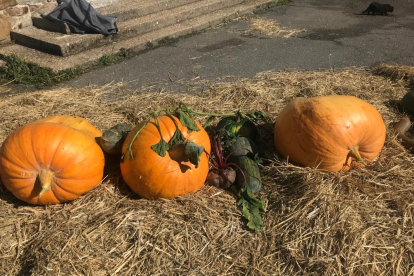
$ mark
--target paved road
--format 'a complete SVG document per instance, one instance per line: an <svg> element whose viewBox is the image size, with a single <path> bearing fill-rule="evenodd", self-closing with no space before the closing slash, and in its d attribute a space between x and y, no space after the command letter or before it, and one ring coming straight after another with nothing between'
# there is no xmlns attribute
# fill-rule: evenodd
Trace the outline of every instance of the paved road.
<svg viewBox="0 0 414 276"><path fill-rule="evenodd" d="M391 16L373 16L361 15L361 11L365 9L371 1L345 0L294 0L287 5L275 7L256 15L259 18L275 20L288 29L305 29L305 32L291 38L271 37L255 33L245 33L251 24L247 21L239 21L228 24L221 28L214 29L181 40L176 43L150 51L118 64L92 71L81 76L68 84L78 87L93 84L101 85L113 81L126 81L130 87L136 88L157 83L157 89L180 89L184 88L176 83L180 80L187 81L194 79L214 79L224 76L235 76L250 77L259 72L292 69L314 70L332 67L365 66L372 66L380 62L403 64L414 66L414 0L393 0L388 1L396 8Z"/></svg>

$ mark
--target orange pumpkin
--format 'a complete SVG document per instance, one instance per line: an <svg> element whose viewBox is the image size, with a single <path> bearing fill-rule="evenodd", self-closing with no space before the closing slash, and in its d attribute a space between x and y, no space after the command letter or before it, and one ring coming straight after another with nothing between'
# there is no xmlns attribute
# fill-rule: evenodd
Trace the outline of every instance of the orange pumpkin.
<svg viewBox="0 0 414 276"><path fill-rule="evenodd" d="M349 168L356 166L362 166L374 160L379 154L384 144L386 132L386 128L381 116L373 106L358 98L351 96L332 95L312 98L297 98L286 106L279 114L275 124L274 135L274 143L277 151L290 160L301 165L331 171L349 170Z"/></svg>
<svg viewBox="0 0 414 276"><path fill-rule="evenodd" d="M204 147L205 151L201 154L199 163L197 167L190 162L185 154L183 144L177 144L170 149L163 158L150 147L159 142L161 138L160 134L153 119L140 131L131 147L131 152L134 158L129 157L128 147L139 129L145 124L143 123L137 125L128 135L123 145L124 160L121 163L121 172L124 180L134 192L143 197L148 199L163 198L169 198L193 193L202 187L206 179L208 173L209 167L208 157L206 153L210 153L211 146L208 134L197 121L196 123L200 130L189 133L187 128L180 123L179 119L173 116L177 124L185 139ZM168 143L173 136L177 128L172 119L167 116L159 116L158 119L163 139Z"/></svg>
<svg viewBox="0 0 414 276"><path fill-rule="evenodd" d="M34 123L56 123L65 125L80 131L94 138L102 136L102 132L97 129L90 123L85 119L81 117L64 115L55 115L57 116L52 116L36 120L37 121L31 122Z"/></svg>
<svg viewBox="0 0 414 276"><path fill-rule="evenodd" d="M77 116L76 120L84 120L78 130L62 123L54 123L53 116L50 123L47 118L26 125L11 133L4 142L0 150L0 171L1 179L6 188L18 198L29 203L43 205L67 202L75 199L90 190L102 181L104 165L104 154L99 146L95 141L95 136L100 133L97 129L93 130L87 121ZM67 122L71 122L72 118L68 116L63 116L59 119L67 118Z"/></svg>

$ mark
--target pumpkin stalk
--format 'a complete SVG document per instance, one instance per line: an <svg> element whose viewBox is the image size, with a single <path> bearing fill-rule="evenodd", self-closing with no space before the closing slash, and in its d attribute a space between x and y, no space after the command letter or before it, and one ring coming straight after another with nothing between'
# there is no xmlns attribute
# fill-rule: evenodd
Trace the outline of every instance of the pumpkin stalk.
<svg viewBox="0 0 414 276"><path fill-rule="evenodd" d="M38 176L41 186L42 189L41 190L39 194L39 198L41 198L45 192L49 191L51 186L51 184L54 178L54 172L48 168L42 168L40 173Z"/></svg>
<svg viewBox="0 0 414 276"><path fill-rule="evenodd" d="M359 146L355 146L355 147L351 149L348 155L348 156L353 158L358 162L366 166L367 165L361 156L359 152Z"/></svg>

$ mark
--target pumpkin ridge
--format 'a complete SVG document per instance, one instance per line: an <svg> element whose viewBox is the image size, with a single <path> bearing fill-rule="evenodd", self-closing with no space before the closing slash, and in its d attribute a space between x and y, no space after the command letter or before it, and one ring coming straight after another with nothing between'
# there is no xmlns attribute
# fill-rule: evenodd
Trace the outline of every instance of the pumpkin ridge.
<svg viewBox="0 0 414 276"><path fill-rule="evenodd" d="M35 152L34 149L35 149L34 145L35 141L35 139L30 139L31 147L32 148L30 148L35 159L37 164L38 164L37 171L39 171L41 167L41 166L39 165L43 163L39 162L39 158ZM29 124L30 129L30 133L31 135L29 136L33 136L34 132L33 134L33 129Z"/></svg>
<svg viewBox="0 0 414 276"><path fill-rule="evenodd" d="M55 179L52 183L53 188L55 186L57 186L64 191L70 194L77 195L79 196L83 194L81 193L82 194L75 193L72 191L67 190L66 188L59 183L60 182L56 180L56 177ZM55 195L56 197L58 196L56 195Z"/></svg>
<svg viewBox="0 0 414 276"><path fill-rule="evenodd" d="M52 156L52 160L51 158L49 165L50 163L50 165L54 163L55 162L53 162L57 153L58 149L59 149L61 144L62 144L63 140L64 139L60 140L55 149L55 151ZM66 133L68 132L66 128Z"/></svg>
<svg viewBox="0 0 414 276"><path fill-rule="evenodd" d="M1 148L0 153L2 157L3 160L3 158L7 161L12 165L17 167L23 170L24 171L28 171L27 169L22 166L28 165L24 162L25 161L19 159L20 162L22 162L21 164L18 164L13 161L12 162L10 158L13 156L5 155L4 152L7 149L4 149L4 145L9 141L9 139L15 138L13 137L16 136L13 132L9 137L8 136L4 142L3 141L3 145ZM35 166L33 163L32 165L29 161L29 165L32 167L33 171L38 171L38 166ZM20 127L16 132L21 130L24 127ZM17 150L22 151L22 149L20 146ZM19 138L19 145L21 144ZM34 156L33 150L32 153ZM10 138L11 137L13 138Z"/></svg>
<svg viewBox="0 0 414 276"><path fill-rule="evenodd" d="M157 175L153 175L154 179L157 179L161 175L167 176L167 180L171 177L176 170L171 171L168 173L165 172L166 166L167 168L169 164L170 163L166 162L161 163L164 165L161 170L161 167ZM166 181L164 178L163 181L163 186L157 185L160 186L158 190L157 191L152 193L153 195L153 197L159 197L160 194L162 194L162 191L169 186L170 186L171 182L172 181ZM173 161L171 160L167 160L168 162ZM174 162L176 162L175 160Z"/></svg>
<svg viewBox="0 0 414 276"><path fill-rule="evenodd" d="M58 185L55 185L54 188L54 194L57 199L61 201L67 202L80 197L85 194L84 193L84 192L77 193L71 192L69 192ZM100 182L93 186L93 187L88 189L88 191L90 191L97 186ZM68 194L65 197L64 192ZM60 191L58 190L61 189Z"/></svg>
<svg viewBox="0 0 414 276"><path fill-rule="evenodd" d="M48 193L48 194L49 197L53 197L53 202L60 202L58 198L56 196L53 190L50 192L52 193ZM41 197L37 196L35 196L36 199L36 203L39 204L44 204L43 201L43 199Z"/></svg>
<svg viewBox="0 0 414 276"><path fill-rule="evenodd" d="M33 163L27 160L23 160L19 159L18 161L22 162L19 164L16 163L14 159L13 161L9 158L13 158L12 154L10 154L10 150L16 150L20 152L21 154L25 150L30 151L33 157L34 156L35 156L33 149L33 144L30 144L30 147L26 148L23 149L20 145L23 143L24 144L21 140L22 139L21 135L20 135L16 138L14 137L18 136L14 133L12 133L6 140L3 144L4 145L11 140L16 139L18 139L18 141L19 147L16 149L12 147L14 146L10 146L12 149L8 149L9 154L6 156L2 150L1 155L1 156L7 160L11 165L15 165L16 166L24 171L29 171L23 167L29 165L32 169L32 170L36 172L39 170L39 166L36 158L36 162ZM25 127L21 127L16 131L19 135L23 129ZM11 137L10 139L9 141L9 137ZM12 153L16 154L15 152Z"/></svg>
<svg viewBox="0 0 414 276"><path fill-rule="evenodd" d="M319 104L323 105L326 109L331 111L330 106L326 103L322 101L316 101L311 103L304 108L299 111L308 119L308 123L310 124L312 129L318 129L315 141L315 145L317 149L315 152L320 158L322 162L317 162L319 163L326 162L324 156L333 154L337 155L337 160L342 159L347 157L345 156L340 156L338 152L334 152L323 146L323 145L330 144L334 145L336 149L346 147L349 151L356 146L360 145L360 141L351 147L345 144L338 144L338 140L331 136L332 132L343 132L345 136L349 136L349 132L343 130L343 125L339 123L329 123L332 129L326 129L322 126L329 121L327 118L322 117L313 111L314 105ZM352 124L354 129L358 129L357 128L354 122L348 119L346 120ZM334 166L335 162L332 161L330 166ZM311 116L313 116L318 119L313 120ZM308 135L312 134L307 131L306 132L307 136ZM306 108L309 112L304 112ZM305 141L300 140L301 143ZM315 160L316 163L318 160Z"/></svg>
<svg viewBox="0 0 414 276"><path fill-rule="evenodd" d="M65 141L62 140L64 139L60 140L56 147L49 164L51 165L54 164L56 163L54 162L59 149L60 149L61 144ZM91 136L88 135L81 131L80 130L74 129L76 132L86 136L91 139L92 139ZM70 166L73 166L78 164L88 159L85 158L75 163L70 164ZM54 171L57 172L62 170L64 168L53 168ZM66 129L66 133L69 133L67 132L71 129ZM66 164L62 167L67 167L68 165ZM64 127L70 128L72 128L68 126L66 126ZM77 154L72 154L72 156L75 156ZM69 136L70 134L65 135L63 136Z"/></svg>
<svg viewBox="0 0 414 276"><path fill-rule="evenodd" d="M165 115L161 117L163 119L158 121L160 121L160 129L161 127L161 123L167 131L167 135L170 137L168 139L164 138L165 134L163 132L163 138L168 144L172 138L172 134L171 136L170 133L174 133L178 128L179 130L180 125L178 124L179 120L174 116L172 117L175 119L177 119L177 128L173 120L169 116L165 116ZM173 132L171 128L170 130L170 125L163 121L165 120L171 120L173 129ZM184 127L183 125L182 127Z"/></svg>
<svg viewBox="0 0 414 276"><path fill-rule="evenodd" d="M83 179L94 178L94 176L90 176L86 175L87 174L81 176L75 177L64 177L60 175L59 176L60 172L55 171L56 175L56 178L58 178L62 180L68 180L66 179L73 180L78 180Z"/></svg>
<svg viewBox="0 0 414 276"><path fill-rule="evenodd" d="M23 171L31 171L27 169L18 164L15 163L11 161L10 160L9 158L0 152L0 154L4 159L5 162L6 160L9 164L9 166L14 166ZM32 170L35 171L37 171L37 169ZM5 165L4 167L6 167Z"/></svg>
<svg viewBox="0 0 414 276"><path fill-rule="evenodd" d="M145 127L141 130L140 135L150 135L158 140L162 139L160 134L157 130L157 132L150 131L147 127L150 125L151 125L157 129L157 127L155 122L152 120L151 120L146 127Z"/></svg>
<svg viewBox="0 0 414 276"><path fill-rule="evenodd" d="M63 180L64 179L72 179L74 180L78 179L91 178L88 174L79 175L78 177L65 177L61 174L63 174L66 172L63 170L67 170L65 171L72 169L72 167L79 165L83 162L87 162L90 160L87 158L83 158L83 159L75 163L69 165L65 165L63 168L55 169L54 170L55 173L58 178ZM90 174L94 174L94 172L89 172ZM97 166L99 165L95 165L93 167Z"/></svg>
<svg viewBox="0 0 414 276"><path fill-rule="evenodd" d="M30 139L32 152L38 166L37 170L39 171L43 168L50 168L50 166L55 155L57 150L59 147L62 141L59 141L58 145L56 147L51 159L49 160L40 160L40 158L37 153L36 155L35 149L36 149L35 143L39 143L39 140L35 139ZM40 129L44 128L44 125L57 125L61 128L61 125L54 123L42 123L42 125L38 126L34 126L30 124L27 126L30 127L31 138L35 133L36 132L33 128L39 127ZM65 129L66 134L67 132L67 128L69 128L69 127L65 125L64 127ZM40 141L41 145L45 141ZM48 141L50 136L48 136L47 142ZM42 132L39 129L38 132ZM45 162L40 162L40 161L44 161Z"/></svg>
<svg viewBox="0 0 414 276"><path fill-rule="evenodd" d="M318 139L314 139L315 141L314 146L315 144L315 149L312 150L309 146L304 146L303 143L309 141L305 141L301 139L298 141L300 145L300 146L305 153L310 151L314 151L316 155L318 155L320 161L316 160L315 161L318 165L325 161L324 159L324 155L326 154L325 150L326 150L321 144L323 145L327 143L330 139L325 139L325 137L329 137L327 135L327 131L323 128L323 133L317 132L317 135L313 135L306 130L304 132L308 135L314 136L314 137ZM297 121L301 121L304 122L305 120L303 119L306 119L306 123L305 125L311 126L311 128L318 128L320 124L320 122L313 122L312 118L308 115L310 115L318 117L310 110L311 114L307 113L303 113L302 112L303 116L299 116L301 115L300 113ZM300 111L303 112L303 110Z"/></svg>
<svg viewBox="0 0 414 276"><path fill-rule="evenodd" d="M70 159L66 163L62 164L58 167L55 161L58 155L63 153L58 153L59 148L58 146L54 154L50 165L53 165L53 169L57 177L61 179L73 179L73 180L85 178L91 178L91 176L95 175L94 169L100 166L98 161L92 164L89 164L90 160L89 153L84 155L83 155L81 159L75 159L80 155L74 154L70 155ZM68 177L64 177L65 172L72 169L80 166L84 162L86 162L90 170L84 172L76 177L72 176ZM86 151L96 151L96 148L100 146L94 141L90 140L90 144L89 146L93 147L92 149L86 145L81 147ZM80 133L89 139L91 139L90 137L81 132L77 132ZM61 142L58 144L60 145L63 143ZM70 144L67 146L71 146Z"/></svg>
<svg viewBox="0 0 414 276"><path fill-rule="evenodd" d="M173 183L172 178L174 175L173 173L177 171L175 170L169 173L166 180L164 181L165 183L162 187L157 193L157 197L158 197L165 192L168 192L173 195L181 194L179 190L183 190L183 183L183 179L186 179L186 177L181 177L179 180L179 182L175 182L175 185L170 185ZM174 187L174 190L171 189L171 186ZM164 189L170 190L168 191L164 191ZM179 168L177 169L181 171L181 169Z"/></svg>
<svg viewBox="0 0 414 276"><path fill-rule="evenodd" d="M26 189L33 185L32 181L31 183L30 181L29 185L25 186L22 186L18 188L14 188L14 190L19 190ZM21 180L22 180L21 178L13 177L8 177L8 179ZM36 181L37 176L32 178L28 178L26 179L30 179L29 180L34 178ZM6 186L7 184L4 182L2 183ZM24 180L26 180L25 178Z"/></svg>

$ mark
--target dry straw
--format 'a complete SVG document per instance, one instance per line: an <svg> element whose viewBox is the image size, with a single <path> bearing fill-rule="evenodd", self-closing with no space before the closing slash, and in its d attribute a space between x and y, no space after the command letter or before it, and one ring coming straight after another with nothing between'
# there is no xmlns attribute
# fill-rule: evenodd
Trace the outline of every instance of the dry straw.
<svg viewBox="0 0 414 276"><path fill-rule="evenodd" d="M305 30L303 29L289 29L285 27L282 27L279 23L275 21L270 19L260 18L253 18L248 21L250 21L250 25L246 31L243 32L247 34L248 34L257 32L264 35L269 36L275 36L279 37L288 38L297 35L297 34L305 32Z"/></svg>
<svg viewBox="0 0 414 276"><path fill-rule="evenodd" d="M394 101L401 99L408 89L408 77L393 79L400 67L390 67L385 75L376 75L363 68L351 68L335 71L301 72L297 71L260 74L251 79L237 79L220 83L200 83L208 91L192 94L155 93L125 90L121 84L81 89L66 88L27 94L12 95L0 94L0 142L15 129L37 118L58 114L83 116L102 130L120 122L138 123L159 106L176 104L181 100L199 111L220 112L260 109L273 121L285 104L294 98L334 94L355 95L374 105L382 115L388 128L385 146L378 159L366 168L344 173L323 173L289 164L274 152L271 135L263 125L259 143L266 152L268 160L261 167L264 184L262 195L269 199L268 211L264 217L265 228L261 234L255 234L247 230L232 194L217 188L206 186L194 195L168 200L147 201L134 195L121 179L117 158L107 158L106 178L97 188L71 203L44 207L27 205L17 200L0 185L0 275L402 275L414 275L414 173L413 156L401 147L390 126L402 116L394 107Z"/></svg>

